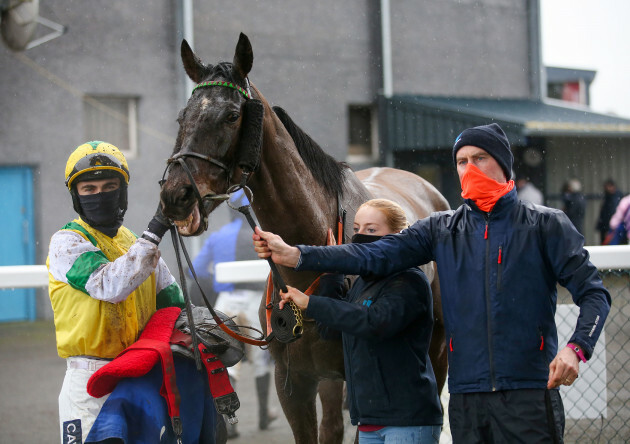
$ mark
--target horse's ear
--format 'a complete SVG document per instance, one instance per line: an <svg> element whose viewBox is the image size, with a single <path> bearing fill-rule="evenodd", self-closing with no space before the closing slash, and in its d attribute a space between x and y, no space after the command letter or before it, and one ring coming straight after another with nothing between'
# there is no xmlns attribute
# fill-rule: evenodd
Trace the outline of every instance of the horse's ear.
<svg viewBox="0 0 630 444"><path fill-rule="evenodd" d="M237 44L233 61L233 67L234 73L242 79L245 79L253 66L253 52L251 44L248 38L244 33L240 33L239 40Z"/></svg>
<svg viewBox="0 0 630 444"><path fill-rule="evenodd" d="M187 41L184 38L181 45L181 56L184 68L186 72L190 79L197 83L202 81L205 68L200 58L196 56L196 55L190 47Z"/></svg>

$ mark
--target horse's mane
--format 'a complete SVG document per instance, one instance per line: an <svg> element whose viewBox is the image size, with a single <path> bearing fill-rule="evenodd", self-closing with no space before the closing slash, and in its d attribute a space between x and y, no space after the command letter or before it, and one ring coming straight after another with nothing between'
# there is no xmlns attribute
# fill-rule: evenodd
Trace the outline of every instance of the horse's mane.
<svg viewBox="0 0 630 444"><path fill-rule="evenodd" d="M324 152L322 148L305 132L294 122L283 108L276 106L273 109L292 138L302 159L315 178L331 196L338 196L343 193L344 177L344 169L349 167L345 162L338 162L331 156ZM206 78L209 80L219 78L234 82L235 80L233 73L233 64L229 62L221 62L216 65L209 65L204 68L207 70Z"/></svg>
<svg viewBox="0 0 630 444"><path fill-rule="evenodd" d="M316 180L322 185L331 196L339 196L343 193L344 177L344 169L349 167L345 162L338 162L331 156L324 152L322 148L305 132L295 123L283 108L274 105L273 109L294 141L300 155Z"/></svg>

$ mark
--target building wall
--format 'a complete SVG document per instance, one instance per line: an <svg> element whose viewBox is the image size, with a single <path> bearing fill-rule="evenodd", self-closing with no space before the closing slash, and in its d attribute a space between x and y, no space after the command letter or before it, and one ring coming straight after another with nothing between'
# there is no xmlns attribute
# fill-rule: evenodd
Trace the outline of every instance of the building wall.
<svg viewBox="0 0 630 444"><path fill-rule="evenodd" d="M433 0L420 2L412 0L398 1L392 1L392 35L394 82L394 93L475 97L501 97L526 98L530 96L529 81L527 1L499 0L471 1Z"/></svg>
<svg viewBox="0 0 630 444"><path fill-rule="evenodd" d="M176 32L177 0L155 0L91 2L76 0L48 0L40 2L40 15L68 27L65 35L22 53L14 53L0 44L0 96L3 102L0 123L0 165L31 165L35 170L36 263L45 263L50 235L75 216L62 179L68 153L91 137L84 135L83 99L86 94L114 94L138 96L139 155L131 161L130 206L124 224L137 233L143 230L158 204L158 182L175 141L177 113L182 106L179 87L183 71L179 57L180 38ZM231 61L240 31L249 35L255 56L250 79L273 105L280 105L328 152L341 161L346 158L348 134L347 111L349 104L371 104L382 88L379 2L372 0L323 0L315 2L234 0L228 3L216 0L194 1L194 49L205 62ZM447 1L442 0L397 0L391 2L394 92L449 95L522 97L528 95L527 26L524 2L509 0ZM39 317L51 316L46 292L40 291ZM168 240L160 246L169 266L176 268ZM194 253L201 242L196 238L189 243ZM225 218L219 215L213 219L219 223Z"/></svg>
<svg viewBox="0 0 630 444"><path fill-rule="evenodd" d="M138 96L139 148L137 159L129 159L131 177L129 197L130 205L124 224L135 232L141 232L154 212L158 201L158 181L174 143L178 107L175 88L173 7L169 1L144 2L146 8L139 8L126 1L91 2L59 0L40 2L40 14L68 27L67 33L61 37L22 53L13 53L0 44L0 96L2 100L2 118L0 122L0 162L4 165L26 164L35 168L34 191L36 202L36 263L44 264L51 235L74 217L70 196L64 184L64 169L70 151L87 140L82 123L84 94L117 94ZM39 296L38 316L50 317L50 305L43 290Z"/></svg>
<svg viewBox="0 0 630 444"><path fill-rule="evenodd" d="M382 92L382 73L380 17L379 2L374 0L323 0L297 4L288 0L258 2L235 0L230 3L233 14L224 14L224 2L212 0L195 3L195 50L205 62L231 61L240 31L247 34L253 46L254 64L250 77L269 101L285 108L295 120L329 152L339 159L344 159L347 151L347 104L369 104ZM427 94L434 95L526 97L530 96L526 2L509 0L456 1L432 0L396 0L390 2L392 38L393 93Z"/></svg>

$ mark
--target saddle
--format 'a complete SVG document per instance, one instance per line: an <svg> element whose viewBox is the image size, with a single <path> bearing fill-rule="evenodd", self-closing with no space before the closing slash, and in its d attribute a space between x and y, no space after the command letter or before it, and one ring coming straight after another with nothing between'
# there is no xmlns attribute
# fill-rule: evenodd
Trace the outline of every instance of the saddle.
<svg viewBox="0 0 630 444"><path fill-rule="evenodd" d="M121 379L144 376L160 361L163 373L163 383L160 393L166 400L174 431L177 436L181 436L182 428L179 413L180 396L177 386L173 357L174 353L193 359L192 340L186 313L177 307L168 307L156 311L147 324L137 341L123 351L112 361L101 368L90 377L87 386L87 392L92 396L98 398L112 392ZM193 319L200 342L199 349L206 372L210 388L218 413L226 414L230 420L236 422L235 412L241 405L230 383L226 368L239 362L244 352L244 345L223 332L209 314L209 310L204 307L193 307ZM216 312L229 328L238 331L236 324L223 313Z"/></svg>
<svg viewBox="0 0 630 444"><path fill-rule="evenodd" d="M244 343L239 341L223 331L217 324L213 318L208 308L204 306L195 306L192 311L193 315L193 320L198 338L203 345L219 358L225 367L230 367L236 364L243 358L245 349ZM192 338L190 335L190 327L186 313L182 310L173 327L182 334L173 333L177 336L177 341L171 341L171 352L193 359ZM215 312L227 327L236 332L240 332L238 327L231 318L216 309ZM184 342L180 342L183 338Z"/></svg>

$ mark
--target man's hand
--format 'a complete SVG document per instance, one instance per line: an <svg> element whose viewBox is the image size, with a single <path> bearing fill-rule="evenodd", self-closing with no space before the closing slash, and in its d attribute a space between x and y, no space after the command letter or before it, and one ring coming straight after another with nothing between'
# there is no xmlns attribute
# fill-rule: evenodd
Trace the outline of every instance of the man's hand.
<svg viewBox="0 0 630 444"><path fill-rule="evenodd" d="M160 201L157 209L146 230L141 237L152 242L158 245L164 235L168 230L173 223L167 218L166 218L162 212L162 206Z"/></svg>
<svg viewBox="0 0 630 444"><path fill-rule="evenodd" d="M172 224L172 221L165 216L162 211L162 203L160 202L159 201L157 209L153 217L157 222L166 227L167 231L168 230Z"/></svg>
<svg viewBox="0 0 630 444"><path fill-rule="evenodd" d="M569 348L565 347L559 352L550 364L549 369L549 378L547 386L550 389L559 387L561 385L569 386L577 379L579 370L579 359L575 352Z"/></svg>
<svg viewBox="0 0 630 444"><path fill-rule="evenodd" d="M274 263L288 267L294 268L297 264L301 254L298 248L287 245L281 237L270 232L262 231L259 227L255 227L255 232L252 237L255 251L258 253L258 257L264 259L271 258Z"/></svg>
<svg viewBox="0 0 630 444"><path fill-rule="evenodd" d="M309 302L309 296L305 294L293 287L287 286L288 291L285 293L281 291L280 295L282 299L279 303L279 308L282 309L287 302L293 301L300 310L306 310Z"/></svg>
<svg viewBox="0 0 630 444"><path fill-rule="evenodd" d="M327 235L327 246L337 245L335 244L337 244L335 237L331 228L328 228Z"/></svg>

